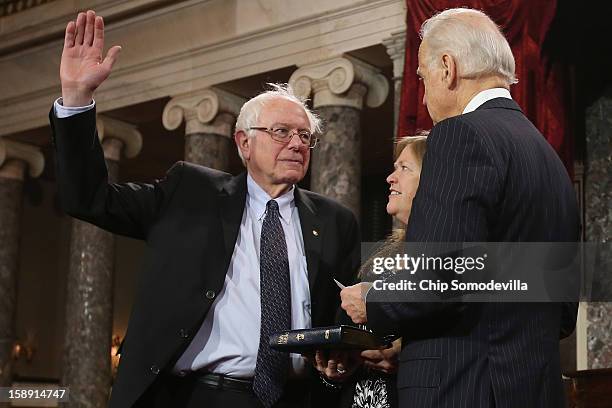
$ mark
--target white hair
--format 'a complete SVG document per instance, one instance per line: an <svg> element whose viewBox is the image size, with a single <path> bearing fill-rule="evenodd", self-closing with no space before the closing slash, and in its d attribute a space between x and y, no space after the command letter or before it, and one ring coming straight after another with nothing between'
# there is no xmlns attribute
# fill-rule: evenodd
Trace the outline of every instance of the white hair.
<svg viewBox="0 0 612 408"><path fill-rule="evenodd" d="M480 11L466 8L455 8L443 11L426 20L421 27L420 35L422 40L427 42L428 48L428 54L425 58L428 67L433 67L433 63L439 58L442 53L447 53L455 58L459 76L466 78L476 78L489 75L497 75L501 77L510 85L518 82L515 73L515 61L509 44L497 25L484 13Z"/></svg>
<svg viewBox="0 0 612 408"><path fill-rule="evenodd" d="M280 98L285 99L298 104L303 108L309 121L311 133L315 134L321 132L322 122L318 115L309 109L307 105L307 100L295 94L290 84L272 83L265 84L270 88L247 101L242 107L236 121L235 131L244 131L249 138L255 134L249 129L257 124L261 111L265 104L274 99ZM238 146L238 153L243 163L246 163Z"/></svg>

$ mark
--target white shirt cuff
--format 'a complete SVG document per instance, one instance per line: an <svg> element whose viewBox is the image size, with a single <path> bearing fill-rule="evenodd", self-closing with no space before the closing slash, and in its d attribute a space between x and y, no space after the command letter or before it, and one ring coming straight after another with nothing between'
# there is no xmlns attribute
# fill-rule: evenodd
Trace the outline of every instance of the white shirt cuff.
<svg viewBox="0 0 612 408"><path fill-rule="evenodd" d="M60 118L65 118L93 109L95 105L95 101L93 99L91 104L85 106L79 107L67 107L63 106L62 97L56 99L54 103L54 112L56 117L62 119Z"/></svg>

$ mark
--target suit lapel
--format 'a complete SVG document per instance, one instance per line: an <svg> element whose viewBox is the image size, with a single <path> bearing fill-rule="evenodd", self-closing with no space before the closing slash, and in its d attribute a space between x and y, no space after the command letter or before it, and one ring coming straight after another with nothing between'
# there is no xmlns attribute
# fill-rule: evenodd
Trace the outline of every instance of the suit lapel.
<svg viewBox="0 0 612 408"><path fill-rule="evenodd" d="M310 198L300 189L296 187L295 194L296 204L298 208L299 215L306 255L310 293L313 294L313 287L318 273L321 248L322 233L317 215L317 208Z"/></svg>
<svg viewBox="0 0 612 408"><path fill-rule="evenodd" d="M232 178L224 185L220 195L220 207L224 244L226 251L226 270L232 255L237 239L240 225L246 202L246 172Z"/></svg>

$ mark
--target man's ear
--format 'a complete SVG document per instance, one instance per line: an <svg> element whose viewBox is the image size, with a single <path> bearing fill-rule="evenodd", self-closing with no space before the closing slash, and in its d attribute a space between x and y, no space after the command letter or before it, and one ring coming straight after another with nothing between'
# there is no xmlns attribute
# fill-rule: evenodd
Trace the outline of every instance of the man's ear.
<svg viewBox="0 0 612 408"><path fill-rule="evenodd" d="M234 135L234 139L237 146L241 153L244 160L248 160L250 155L250 139L245 131L241 130L237 130Z"/></svg>
<svg viewBox="0 0 612 408"><path fill-rule="evenodd" d="M458 77L457 76L457 66L454 57L448 54L442 54L442 72L443 80L449 90L455 88Z"/></svg>

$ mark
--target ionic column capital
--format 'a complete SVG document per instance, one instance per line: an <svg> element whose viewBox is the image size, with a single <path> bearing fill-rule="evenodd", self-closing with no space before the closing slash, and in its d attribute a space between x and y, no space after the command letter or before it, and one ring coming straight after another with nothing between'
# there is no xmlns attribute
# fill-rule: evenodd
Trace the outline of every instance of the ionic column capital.
<svg viewBox="0 0 612 408"><path fill-rule="evenodd" d="M239 113L242 106L247 100L217 88L208 88L173 97L165 106L162 117L163 126L170 131L179 127L183 120L186 122L186 135L197 133L212 133L230 137L235 118Z"/></svg>
<svg viewBox="0 0 612 408"><path fill-rule="evenodd" d="M23 180L26 167L31 177L37 177L41 175L43 171L45 162L44 157L39 148L32 145L4 139L0 139L0 177Z"/></svg>
<svg viewBox="0 0 612 408"><path fill-rule="evenodd" d="M120 159L121 150L126 158L132 158L138 155L142 148L142 135L135 125L116 119L103 115L98 115L96 124L98 132L98 136L103 146L107 145L118 146L118 144L109 142L105 143L105 140L114 139L121 142L121 148L105 149L105 156L109 159L117 161Z"/></svg>
<svg viewBox="0 0 612 408"><path fill-rule="evenodd" d="M364 103L369 107L378 107L384 102L389 92L389 84L379 69L357 59L347 56L342 56L319 62L301 66L293 73L289 81L295 93L300 96L306 98L313 94L313 108L324 106L348 106L362 110Z"/></svg>
<svg viewBox="0 0 612 408"><path fill-rule="evenodd" d="M403 75L405 55L406 31L404 30L392 32L390 36L382 40L382 44L386 47L387 52L393 62L394 79L400 79Z"/></svg>

